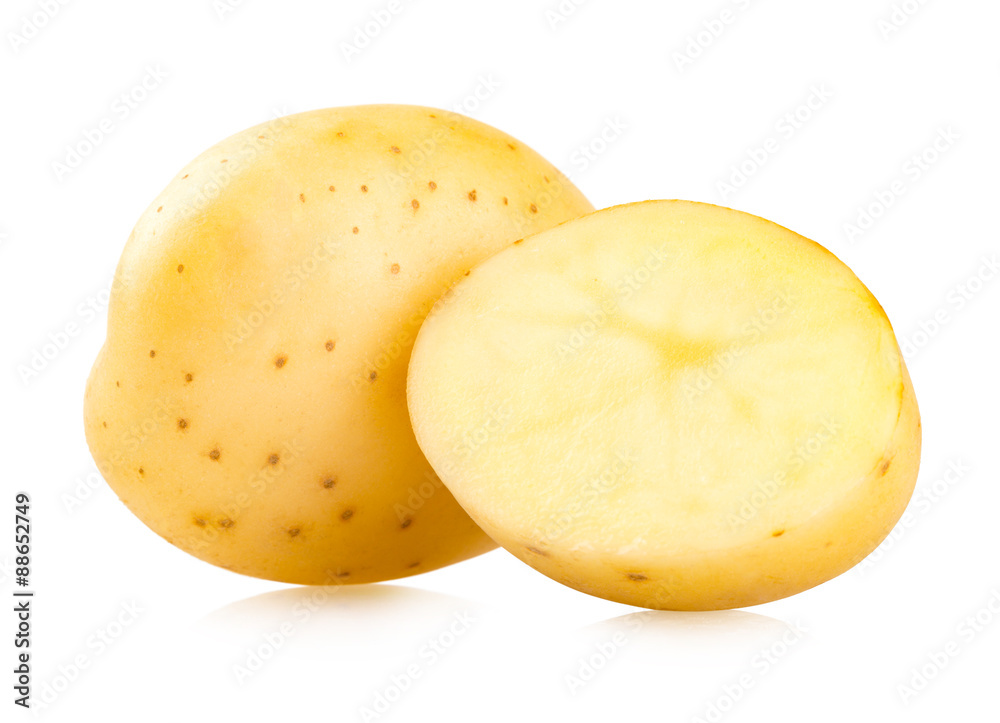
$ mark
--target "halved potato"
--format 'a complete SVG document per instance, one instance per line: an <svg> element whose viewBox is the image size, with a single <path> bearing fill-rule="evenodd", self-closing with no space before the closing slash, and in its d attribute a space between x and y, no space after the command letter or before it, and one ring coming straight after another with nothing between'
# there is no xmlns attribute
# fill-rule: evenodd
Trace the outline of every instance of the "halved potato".
<svg viewBox="0 0 1000 723"><path fill-rule="evenodd" d="M87 439L99 468L118 495L142 521L167 540L208 562L245 574L292 583L368 582L416 574L481 553L495 546L444 489L416 445L405 404L405 375L413 339L430 306L476 263L523 236L592 210L592 206L552 165L518 141L489 126L447 111L409 106L366 106L315 111L275 120L226 139L186 166L142 215L123 253L109 309L108 336L88 382L85 409Z"/></svg>
<svg viewBox="0 0 1000 723"><path fill-rule="evenodd" d="M899 518L912 492L919 462L920 422L914 393L888 319L874 297L847 267L823 247L767 220L720 207L681 201L657 201L620 206L592 214L523 240L479 265L434 311L420 330L410 365L407 397L418 442L445 484L479 525L511 553L557 581L600 597L650 608L693 610L730 608L766 602L807 589L849 569L875 548Z"/></svg>

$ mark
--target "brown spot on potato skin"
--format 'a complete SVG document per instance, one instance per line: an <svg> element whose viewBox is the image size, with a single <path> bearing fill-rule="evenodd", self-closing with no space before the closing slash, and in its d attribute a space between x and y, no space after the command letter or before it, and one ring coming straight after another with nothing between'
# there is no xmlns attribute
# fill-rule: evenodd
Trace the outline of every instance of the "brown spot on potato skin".
<svg viewBox="0 0 1000 723"><path fill-rule="evenodd" d="M629 580L637 582L640 582L648 580L648 577L646 575L639 573L626 573Z"/></svg>
<svg viewBox="0 0 1000 723"><path fill-rule="evenodd" d="M469 276L471 274L471 270L467 270L464 274L464 276Z"/></svg>
<svg viewBox="0 0 1000 723"><path fill-rule="evenodd" d="M783 529L774 530L771 534L772 537L778 537L782 536L785 532L785 530Z"/></svg>
<svg viewBox="0 0 1000 723"><path fill-rule="evenodd" d="M391 150L394 154L398 154L401 153L401 149L397 146L393 146L392 145Z"/></svg>
<svg viewBox="0 0 1000 723"><path fill-rule="evenodd" d="M336 190L334 185L330 185L328 189L331 192L335 192L335 190Z"/></svg>
<svg viewBox="0 0 1000 723"><path fill-rule="evenodd" d="M214 461L218 461L221 456L221 451L217 448L213 448L208 454L209 458Z"/></svg>
<svg viewBox="0 0 1000 723"><path fill-rule="evenodd" d="M341 578L349 577L351 573L348 571L338 571L335 575L336 577Z"/></svg>
<svg viewBox="0 0 1000 723"><path fill-rule="evenodd" d="M352 509L348 508L341 513L340 517L342 521L348 521L354 516L354 512Z"/></svg>
<svg viewBox="0 0 1000 723"><path fill-rule="evenodd" d="M434 181L430 181L428 184L429 189L433 191L437 189L437 185Z"/></svg>
<svg viewBox="0 0 1000 723"><path fill-rule="evenodd" d="M158 213L162 212L163 208L163 206L159 206L156 212Z"/></svg>
<svg viewBox="0 0 1000 723"><path fill-rule="evenodd" d="M275 367L280 369L286 365L287 361L287 356L283 355L280 355L275 358L274 363Z"/></svg>
<svg viewBox="0 0 1000 723"><path fill-rule="evenodd" d="M368 191L369 190L367 185L362 185L360 188L363 193L367 193Z"/></svg>
<svg viewBox="0 0 1000 723"><path fill-rule="evenodd" d="M415 211L419 209L420 205L419 201L416 199L412 199L411 204L411 205L414 210Z"/></svg>
<svg viewBox="0 0 1000 723"><path fill-rule="evenodd" d="M502 198L503 202L503 203L505 206L509 204L509 200L506 196Z"/></svg>
<svg viewBox="0 0 1000 723"><path fill-rule="evenodd" d="M179 264L177 267L177 273L183 273L184 269L184 265L183 264Z"/></svg>
<svg viewBox="0 0 1000 723"><path fill-rule="evenodd" d="M550 557L549 553L538 548L533 546L526 546L525 549L530 553L544 557Z"/></svg>
<svg viewBox="0 0 1000 723"><path fill-rule="evenodd" d="M290 528L286 531L290 537L297 537L300 533L300 529L298 528Z"/></svg>
<svg viewBox="0 0 1000 723"><path fill-rule="evenodd" d="M374 382L377 378L377 373L376 371L372 371L369 376L369 380L370 382Z"/></svg>
<svg viewBox="0 0 1000 723"><path fill-rule="evenodd" d="M529 207L529 211L533 214L534 214L538 213L538 209L536 205L532 203Z"/></svg>
<svg viewBox="0 0 1000 723"><path fill-rule="evenodd" d="M116 387L120 387L120 381L116 381Z"/></svg>
<svg viewBox="0 0 1000 723"><path fill-rule="evenodd" d="M513 242L513 245L518 245L522 243L524 239L522 238L523 239L519 239Z"/></svg>
<svg viewBox="0 0 1000 723"><path fill-rule="evenodd" d="M178 428L182 430L187 429L189 425L188 421L186 419L180 418L182 419L178 419L177 424Z"/></svg>
<svg viewBox="0 0 1000 723"><path fill-rule="evenodd" d="M336 479L333 477L328 477L323 480L321 484L322 484L323 488L328 489L332 489L336 484Z"/></svg>
<svg viewBox="0 0 1000 723"><path fill-rule="evenodd" d="M144 468L140 467L139 469L138 467L138 474L141 476L145 475L144 474Z"/></svg>
<svg viewBox="0 0 1000 723"><path fill-rule="evenodd" d="M359 229L356 225L355 227L353 227L352 232L353 234L357 234L359 233Z"/></svg>
<svg viewBox="0 0 1000 723"><path fill-rule="evenodd" d="M468 192L468 199L473 202L477 201L477 192L475 189Z"/></svg>
<svg viewBox="0 0 1000 723"><path fill-rule="evenodd" d="M182 178L183 179L181 180L186 179L189 177L189 174L185 174Z"/></svg>
<svg viewBox="0 0 1000 723"><path fill-rule="evenodd" d="M193 376L191 373L187 373L184 378L186 382L190 382L193 380Z"/></svg>
<svg viewBox="0 0 1000 723"><path fill-rule="evenodd" d="M405 530L411 526L413 522L412 518L408 517L400 522L400 528Z"/></svg>
<svg viewBox="0 0 1000 723"><path fill-rule="evenodd" d="M334 350L335 346L335 342L332 340L327 340L324 345L325 349L329 352Z"/></svg>
<svg viewBox="0 0 1000 723"><path fill-rule="evenodd" d="M415 568L421 564L420 560L415 562L413 562L408 565L407 564L407 569L410 569Z"/></svg>
<svg viewBox="0 0 1000 723"><path fill-rule="evenodd" d="M300 193L299 196L300 201L303 203L307 202L306 201L305 195L304 193Z"/></svg>
<svg viewBox="0 0 1000 723"><path fill-rule="evenodd" d="M400 269L400 267L398 263L393 263L390 268L390 272L395 275L399 273Z"/></svg>
<svg viewBox="0 0 1000 723"><path fill-rule="evenodd" d="M516 151L516 147L514 144L508 143L508 148L513 151Z"/></svg>
<svg viewBox="0 0 1000 723"><path fill-rule="evenodd" d="M880 476L885 476L890 468L892 460L888 459L883 461L879 469Z"/></svg>
<svg viewBox="0 0 1000 723"><path fill-rule="evenodd" d="M223 518L218 521L219 527L226 529L233 527L235 523L232 519L228 518Z"/></svg>
<svg viewBox="0 0 1000 723"><path fill-rule="evenodd" d="M268 465L275 466L279 463L280 459L279 455L276 453L272 453L268 458Z"/></svg>
<svg viewBox="0 0 1000 723"><path fill-rule="evenodd" d="M156 354L156 351L154 350L150 350L149 354L150 358L155 358Z"/></svg>
<svg viewBox="0 0 1000 723"><path fill-rule="evenodd" d="M224 164L228 162L228 159L223 159L219 162L222 164Z"/></svg>
<svg viewBox="0 0 1000 723"><path fill-rule="evenodd" d="M196 526L203 527L205 527L207 523L205 519L198 517L194 517L193 522Z"/></svg>
<svg viewBox="0 0 1000 723"><path fill-rule="evenodd" d="M108 426L106 421L104 421L102 422L103 428L107 428L107 426Z"/></svg>
<svg viewBox="0 0 1000 723"><path fill-rule="evenodd" d="M337 137L344 137L345 134L342 132L337 132Z"/></svg>

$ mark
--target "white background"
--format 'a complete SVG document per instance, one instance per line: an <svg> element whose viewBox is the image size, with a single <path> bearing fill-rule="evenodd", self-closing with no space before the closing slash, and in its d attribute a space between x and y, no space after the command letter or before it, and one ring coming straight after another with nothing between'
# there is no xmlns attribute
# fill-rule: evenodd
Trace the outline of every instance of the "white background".
<svg viewBox="0 0 1000 723"><path fill-rule="evenodd" d="M680 2L399 0L370 2L173 0L169 2L5 0L0 18L2 161L0 171L0 275L3 478L2 484L3 720L30 718L12 705L13 496L20 489L32 495L35 697L53 699L41 716L50 720L277 720L280 715L332 721L362 720L378 706L378 720L928 721L998 718L995 689L1000 668L1000 490L997 486L998 328L997 236L1000 6L987 0L907 0L893 21L893 0ZM201 563L158 538L130 514L98 476L84 441L81 410L85 378L105 335L106 290L133 222L180 167L214 142L276 114L377 101L453 107L519 137L566 171L597 207L651 198L683 198L720 203L772 219L827 246L849 264L882 302L905 350L923 416L923 465L906 521L861 567L801 595L745 611L704 614L650 613L585 596L546 579L503 551L394 584L338 589L313 606L310 591L243 577ZM102 136L71 169L66 156L103 122ZM233 671L253 654L270 658L242 683ZM392 19L370 39L359 38L373 12ZM876 218L858 234L849 229L871 205ZM48 356L37 376L23 377L36 352ZM347 57L345 42L367 45ZM744 163L745 182L731 176Z"/></svg>

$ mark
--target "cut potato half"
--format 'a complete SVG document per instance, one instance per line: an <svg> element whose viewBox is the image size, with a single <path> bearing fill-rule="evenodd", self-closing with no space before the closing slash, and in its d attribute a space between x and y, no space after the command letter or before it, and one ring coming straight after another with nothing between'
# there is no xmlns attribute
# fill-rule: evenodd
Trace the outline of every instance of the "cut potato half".
<svg viewBox="0 0 1000 723"><path fill-rule="evenodd" d="M772 222L734 210L685 201L653 201L609 208L535 235L486 260L436 306L419 333L408 371L408 403L417 441L442 480L473 519L504 548L556 581L599 597L649 608L681 610L723 609L763 603L805 590L849 569L877 547L899 518L911 496L919 464L920 424L914 392L886 314L862 282L827 249Z"/></svg>

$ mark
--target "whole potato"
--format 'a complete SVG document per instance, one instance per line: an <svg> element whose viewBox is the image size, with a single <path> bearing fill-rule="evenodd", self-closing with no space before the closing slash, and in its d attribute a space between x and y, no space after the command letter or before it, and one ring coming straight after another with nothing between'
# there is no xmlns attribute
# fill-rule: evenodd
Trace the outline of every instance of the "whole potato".
<svg viewBox="0 0 1000 723"><path fill-rule="evenodd" d="M483 529L513 554L555 580L587 593L632 605L675 610L707 610L759 604L797 593L846 571L878 546L902 514L914 487L920 456L920 420L914 392L888 319L876 299L850 269L823 247L762 218L706 204L660 200L602 210L526 239L483 262L441 303L420 330L409 369L409 404L417 439L444 482Z"/></svg>
<svg viewBox="0 0 1000 723"><path fill-rule="evenodd" d="M416 444L406 409L405 378L412 342L432 303L481 260L517 240L593 209L577 189L540 155L495 128L446 111L410 106L377 105L323 110L285 117L237 134L205 152L178 174L138 221L122 255L110 304L107 341L94 365L86 390L85 421L88 443L100 470L122 501L157 534L203 560L240 573L292 583L370 582L420 573L476 555L495 547L443 487Z"/></svg>

